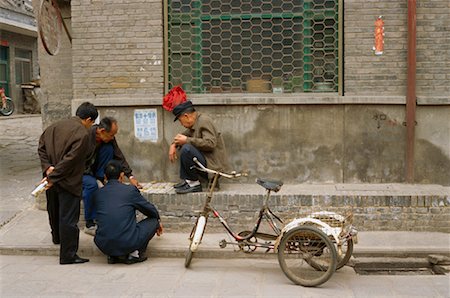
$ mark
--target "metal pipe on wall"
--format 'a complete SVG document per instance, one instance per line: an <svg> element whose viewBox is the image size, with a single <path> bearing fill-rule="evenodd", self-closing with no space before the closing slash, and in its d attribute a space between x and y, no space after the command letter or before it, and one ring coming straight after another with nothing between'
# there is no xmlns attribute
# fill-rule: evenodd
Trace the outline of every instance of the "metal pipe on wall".
<svg viewBox="0 0 450 298"><path fill-rule="evenodd" d="M408 48L407 53L407 83L406 106L406 125L407 131L406 154L406 181L410 183L414 182L414 150L415 136L416 114L416 0L408 0L408 35L407 44Z"/></svg>

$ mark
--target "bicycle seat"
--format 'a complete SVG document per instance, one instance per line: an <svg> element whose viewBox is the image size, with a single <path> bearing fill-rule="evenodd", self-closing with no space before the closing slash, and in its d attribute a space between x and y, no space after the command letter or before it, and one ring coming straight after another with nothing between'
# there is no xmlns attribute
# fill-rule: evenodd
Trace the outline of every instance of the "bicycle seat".
<svg viewBox="0 0 450 298"><path fill-rule="evenodd" d="M280 190L283 183L282 181L269 180L260 178L256 178L256 183L260 185L266 189L269 190L277 192Z"/></svg>

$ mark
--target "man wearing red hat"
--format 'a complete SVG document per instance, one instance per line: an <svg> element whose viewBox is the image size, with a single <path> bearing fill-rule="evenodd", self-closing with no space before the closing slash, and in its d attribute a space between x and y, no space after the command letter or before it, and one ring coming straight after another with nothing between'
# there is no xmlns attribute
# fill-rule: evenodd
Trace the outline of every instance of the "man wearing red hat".
<svg viewBox="0 0 450 298"><path fill-rule="evenodd" d="M227 160L224 142L221 134L217 129L210 117L195 110L191 101L185 101L174 106L172 112L175 116L174 121L179 121L182 126L186 128L184 132L177 134L174 138L169 150L169 158L172 163L177 159L177 149L179 149L180 161L180 177L182 181L174 186L177 194L182 194L194 192L202 192L202 187L199 178L202 176L207 179L207 174L198 171L191 167L195 165L193 158L196 157L200 163L209 168L216 170L225 170L227 167Z"/></svg>

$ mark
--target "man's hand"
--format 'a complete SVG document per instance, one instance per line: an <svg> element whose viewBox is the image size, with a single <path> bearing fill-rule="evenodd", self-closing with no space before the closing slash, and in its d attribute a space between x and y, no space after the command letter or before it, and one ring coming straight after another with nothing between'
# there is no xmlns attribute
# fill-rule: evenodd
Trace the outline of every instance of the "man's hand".
<svg viewBox="0 0 450 298"><path fill-rule="evenodd" d="M134 176L130 176L129 179L130 184L134 185L136 188L141 189L142 189L142 186Z"/></svg>
<svg viewBox="0 0 450 298"><path fill-rule="evenodd" d="M40 183L44 183L42 182L47 181L48 183L45 188L46 189L48 189L52 187L53 185L53 183L45 177L45 178L42 179ZM50 175L50 173L52 173L55 167L54 166L50 166L46 171L46 176Z"/></svg>
<svg viewBox="0 0 450 298"><path fill-rule="evenodd" d="M172 143L170 146L169 151L169 159L172 163L173 162L177 159L177 153L176 144Z"/></svg>
<svg viewBox="0 0 450 298"><path fill-rule="evenodd" d="M157 236L161 236L163 233L163 224L162 226L161 222L159 222L159 227L156 231Z"/></svg>
<svg viewBox="0 0 450 298"><path fill-rule="evenodd" d="M174 138L173 143L177 145L183 145L187 143L187 136L186 136L182 134L177 134Z"/></svg>

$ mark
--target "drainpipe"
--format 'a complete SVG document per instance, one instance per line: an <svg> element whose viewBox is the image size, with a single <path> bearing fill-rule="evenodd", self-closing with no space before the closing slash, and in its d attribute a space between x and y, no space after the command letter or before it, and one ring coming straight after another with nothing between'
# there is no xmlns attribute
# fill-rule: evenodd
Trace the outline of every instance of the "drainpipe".
<svg viewBox="0 0 450 298"><path fill-rule="evenodd" d="M406 126L407 130L406 159L406 180L409 184L414 182L414 153L416 114L416 0L408 0L408 33L407 68L407 84L406 107Z"/></svg>

